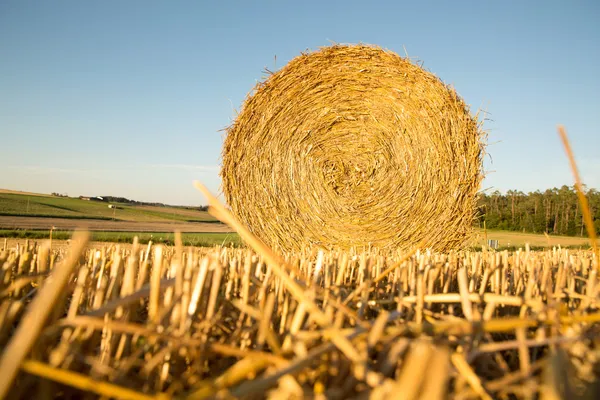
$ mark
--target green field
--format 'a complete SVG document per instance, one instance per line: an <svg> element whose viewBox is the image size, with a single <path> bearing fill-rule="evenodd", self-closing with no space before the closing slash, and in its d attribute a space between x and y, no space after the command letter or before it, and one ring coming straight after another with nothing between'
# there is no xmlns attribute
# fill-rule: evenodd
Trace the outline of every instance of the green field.
<svg viewBox="0 0 600 400"><path fill-rule="evenodd" d="M487 238L499 240L499 250L524 248L527 243L533 249L551 248L559 245L564 248L589 248L589 240L585 238L558 236L552 236L548 238L544 235L502 231L487 231ZM106 242L131 243L136 235L142 244L151 240L155 243L161 243L169 245L174 244L174 232L127 232L95 231L91 233L93 241ZM211 246L219 244L238 246L242 243L237 233L184 233L182 235L183 244L189 246ZM50 235L50 230L0 229L0 238L31 239L48 239ZM73 231L55 230L52 239L61 240L71 239ZM483 232L479 232L472 245L472 250L480 250L485 243Z"/></svg>
<svg viewBox="0 0 600 400"><path fill-rule="evenodd" d="M139 206L135 205L84 200L76 198L33 195L5 193L0 193L0 215L7 216L24 216L44 218L96 219L101 220L112 220L148 222L154 221L159 222L169 221L184 222L216 222L216 220L206 212L183 208L150 206ZM117 205L117 209L108 208L109 204Z"/></svg>
<svg viewBox="0 0 600 400"><path fill-rule="evenodd" d="M136 235L141 243L146 245L151 239L153 243L158 243L168 245L174 245L175 241L174 237L174 233L164 232L96 232L91 232L91 240L98 242L132 243ZM182 233L182 243L186 246L193 246L208 247L216 245L235 246L240 246L242 243L237 233ZM12 230L0 229L0 238L28 239L41 240L49 239L50 235L50 231L46 230ZM53 231L52 236L53 240L66 240L71 239L73 232L69 231Z"/></svg>
<svg viewBox="0 0 600 400"><path fill-rule="evenodd" d="M492 230L487 230L487 239L498 240L500 249L512 249L523 248L528 243L532 249L548 248L561 245L560 246L564 248L586 248L590 246L589 238L552 235L548 236L541 234L526 233L510 231ZM486 234L482 231L478 231L477 236L474 240L473 246L480 249L485 243L485 238Z"/></svg>

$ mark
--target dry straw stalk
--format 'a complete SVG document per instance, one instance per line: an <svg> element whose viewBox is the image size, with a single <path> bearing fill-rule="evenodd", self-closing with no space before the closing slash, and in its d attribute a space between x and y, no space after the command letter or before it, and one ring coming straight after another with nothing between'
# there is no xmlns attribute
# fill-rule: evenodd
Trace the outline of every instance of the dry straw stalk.
<svg viewBox="0 0 600 400"><path fill-rule="evenodd" d="M447 398L533 398L568 384L570 392L595 398L599 359L600 288L593 251L556 249L540 252L399 252L391 254L374 250L359 254L334 251L305 251L298 255L282 257L253 237L211 196L212 211L236 229L255 250L214 247L190 249L164 247L157 252L150 246L87 248L74 246L70 252L50 250L34 243L0 252L0 348L13 369L21 369L21 375L4 386L8 398L36 398L46 393L59 393L62 398L77 398L92 394L113 398L200 398L207 397L280 398L300 397L353 398L389 398L400 391L412 399ZM19 260L39 260L41 255L54 257L57 261L49 276L63 276L37 285L37 262L27 264ZM44 325L28 331L20 329L43 302L51 312ZM27 347L12 359L13 343L26 340ZM46 302L50 289L64 299ZM556 383L547 376L563 376Z"/></svg>

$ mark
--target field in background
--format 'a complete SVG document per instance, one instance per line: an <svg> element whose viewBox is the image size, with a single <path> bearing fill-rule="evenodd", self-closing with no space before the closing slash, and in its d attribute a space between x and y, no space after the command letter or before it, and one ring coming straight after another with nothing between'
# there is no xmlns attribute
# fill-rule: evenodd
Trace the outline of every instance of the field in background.
<svg viewBox="0 0 600 400"><path fill-rule="evenodd" d="M47 197L50 195L46 194L32 192L28 192L15 190L5 189L0 188L0 194L15 194L19 195L36 196Z"/></svg>
<svg viewBox="0 0 600 400"><path fill-rule="evenodd" d="M157 244L175 245L174 232L91 232L91 240L94 242L103 242L131 244L136 235L140 243L146 244L150 241ZM230 246L238 246L242 243L237 233L182 233L182 243L185 246L210 247L217 245ZM6 238L8 247L14 246L18 243L23 245L27 239L40 242L49 239L50 231L14 230L6 230L0 229L0 238ZM69 231L55 231L52 235L54 245L68 245L67 241L72 237L73 232ZM3 245L3 239L0 243L0 249Z"/></svg>
<svg viewBox="0 0 600 400"><path fill-rule="evenodd" d="M506 231L488 231L488 239L494 239L499 241L499 250L508 249L524 248L527 243L533 248L546 248L558 246L565 248L588 248L589 240L584 238L551 236L549 241L544 235L534 234L528 234ZM92 240L98 242L132 243L134 236L138 236L141 243L147 243L150 239L155 243L161 243L170 245L174 243L174 231L151 232L131 231L92 231ZM237 246L243 243L236 232L182 232L183 244L187 246L212 246L216 244L233 245ZM50 230L12 229L0 229L0 238L10 238L9 243L24 243L26 239L42 240L49 238ZM71 238L73 231L57 230L53 232L53 240L66 240ZM485 242L483 232L479 232L472 245L473 249L481 249ZM216 224L206 224L210 228ZM229 229L225 225L223 229Z"/></svg>
<svg viewBox="0 0 600 400"><path fill-rule="evenodd" d="M52 196L34 193L17 192L0 189L0 237L41 239L49 237L49 230L54 227L54 239L69 239L74 229L87 229L93 232L93 240L100 241L130 243L136 235L145 243L152 237L154 242L172 243L174 230L182 231L184 240L188 244L197 246L219 244L225 239L231 243L239 244L238 236L205 211L176 207L121 204ZM527 233L487 230L487 238L498 240L500 249L524 247L526 243L535 248L559 246L566 247L589 247L589 240L585 238L561 236L549 236ZM484 231L479 231L471 246L478 248L485 244ZM108 207L109 203L118 206L116 210Z"/></svg>
<svg viewBox="0 0 600 400"><path fill-rule="evenodd" d="M549 235L548 238L542 234L538 234L495 230L493 231L487 230L487 240L499 240L499 248L516 248L523 247L527 243L533 248L558 246L565 247L586 247L590 245L589 238ZM479 247L485 244L485 235L483 231L479 231L475 240L474 246Z"/></svg>
<svg viewBox="0 0 600 400"><path fill-rule="evenodd" d="M172 232L176 230L183 232L229 232L230 230L226 225L216 222L198 222L156 221L118 221L86 219L56 218L29 217L21 216L0 216L0 229L19 230L51 230L54 226L54 230L68 230L83 229L92 231L159 232Z"/></svg>
<svg viewBox="0 0 600 400"><path fill-rule="evenodd" d="M74 230L82 229L92 231L93 239L99 241L131 243L134 236L138 236L143 243L151 239L155 242L173 244L173 232L177 230L182 232L187 245L202 246L210 246L220 244L236 243L237 235L231 235L231 230L204 211L181 207L140 205L80 199L0 190L0 237L41 239L48 238L50 230L54 230L54 239L69 239ZM109 208L110 204L117 208Z"/></svg>
<svg viewBox="0 0 600 400"><path fill-rule="evenodd" d="M208 212L176 207L141 206L119 203L112 203L65 197L47 196L36 194L11 193L4 190L0 193L0 216L24 216L42 218L59 218L105 220L111 220L141 222L217 222ZM114 205L118 208L108 208L109 204Z"/></svg>

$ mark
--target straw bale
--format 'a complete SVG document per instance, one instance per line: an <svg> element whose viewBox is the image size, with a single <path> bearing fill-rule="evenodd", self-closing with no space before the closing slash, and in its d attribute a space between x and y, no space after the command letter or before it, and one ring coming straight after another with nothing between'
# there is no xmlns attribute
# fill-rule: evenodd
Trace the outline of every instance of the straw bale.
<svg viewBox="0 0 600 400"><path fill-rule="evenodd" d="M258 84L245 101L233 124L228 128L223 150L222 178L224 195L234 214L267 244L282 251L296 251L307 245L343 249L365 246L406 249L424 241L425 245L441 251L459 247L469 239L482 175L483 135L477 116L472 116L467 106L454 90L428 71L395 53L374 46L358 45L335 45L296 57L280 70Z"/></svg>

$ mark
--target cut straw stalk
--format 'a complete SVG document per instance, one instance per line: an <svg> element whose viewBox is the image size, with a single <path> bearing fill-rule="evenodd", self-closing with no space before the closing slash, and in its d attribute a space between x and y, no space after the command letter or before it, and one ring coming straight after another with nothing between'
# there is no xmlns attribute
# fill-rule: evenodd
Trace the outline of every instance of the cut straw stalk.
<svg viewBox="0 0 600 400"><path fill-rule="evenodd" d="M8 392L22 362L29 352L36 341L47 319L61 294L63 289L77 264L80 256L89 239L89 232L76 232L73 236L73 244L68 258L54 268L50 277L46 280L39 293L32 301L7 347L3 352L0 361L0 398L4 398Z"/></svg>
<svg viewBox="0 0 600 400"><path fill-rule="evenodd" d="M211 214L228 225L233 229L258 253L263 256L272 270L282 281L286 287L299 303L303 304L316 322L321 326L325 328L331 328L331 322L325 314L318 308L314 302L309 299L299 285L286 273L282 267L287 265L285 262L234 218L216 198L199 182L194 182L196 188L203 193L209 202ZM352 361L358 364L364 364L365 361L352 344L345 337L337 335L331 338L336 347Z"/></svg>
<svg viewBox="0 0 600 400"><path fill-rule="evenodd" d="M56 368L38 361L31 360L27 360L22 363L21 367L25 372L86 391L111 398L137 400L165 400L171 397L165 394L160 394L153 396L145 394L109 383L96 380L81 374Z"/></svg>
<svg viewBox="0 0 600 400"><path fill-rule="evenodd" d="M471 303L495 303L499 305L516 306L521 306L526 305L530 307L538 309L543 305L542 300L533 299L528 301L521 296L501 295L490 293L486 293L483 295L472 293L464 296L459 293L449 293L445 294L431 294L423 296L426 303L442 304L445 303L457 303L462 302L466 299ZM417 302L417 296L404 296L404 297L393 300L395 301L411 304Z"/></svg>
<svg viewBox="0 0 600 400"><path fill-rule="evenodd" d="M579 174L577 166L572 149L571 148L566 131L562 125L559 125L558 130L566 153L569 160L572 172L574 176L576 190L581 206L585 224L591 243L598 264L598 268L600 268L600 252L597 243L597 238L592 216L587 199L583 190L583 186Z"/></svg>
<svg viewBox="0 0 600 400"><path fill-rule="evenodd" d="M283 376L294 374L306 367L323 355L336 349L336 346L332 343L325 343L313 349L304 357L294 360L287 366L276 371L261 379L245 382L240 385L231 391L232 395L237 397L244 396L250 397L267 389L276 383ZM355 328L345 339L350 340L362 334L366 331L364 328Z"/></svg>
<svg viewBox="0 0 600 400"><path fill-rule="evenodd" d="M484 400L492 400L492 398L487 392L483 386L482 387L481 381L470 366L463 355L458 353L454 353L451 357L452 363L459 373L464 377L475 392Z"/></svg>

